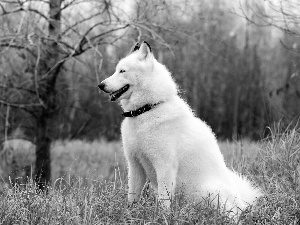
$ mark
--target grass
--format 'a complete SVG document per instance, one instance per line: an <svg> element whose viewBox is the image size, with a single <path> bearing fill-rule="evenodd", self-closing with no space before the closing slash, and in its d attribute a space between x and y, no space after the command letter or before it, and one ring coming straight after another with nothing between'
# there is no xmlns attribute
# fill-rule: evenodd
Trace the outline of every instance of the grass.
<svg viewBox="0 0 300 225"><path fill-rule="evenodd" d="M65 142L58 142L53 145L52 154L52 172L53 185L48 187L47 194L38 192L33 182L29 181L25 186L11 186L6 188L0 196L0 224L147 224L300 224L300 190L299 186L300 176L300 135L299 130L293 129L282 133L274 132L270 137L258 143L254 143L247 141L233 143L225 142L219 143L225 159L228 166L246 175L262 189L265 194L254 207L249 206L240 216L232 218L229 212L223 212L222 207L216 208L212 207L210 198L205 198L201 203L196 205L178 196L174 199L171 210L167 211L160 206L152 192L144 191L141 201L134 205L129 205L127 199L125 163L119 142L108 143L104 141L86 142L79 141Z"/></svg>
<svg viewBox="0 0 300 225"><path fill-rule="evenodd" d="M105 180L112 180L118 177L118 179L125 179L126 163L122 150L121 143L119 142L108 142L104 140L90 142L78 140L72 141L59 141L54 143L52 147L52 180L55 181L58 179L70 183L79 181L84 185L88 185L96 181L97 182Z"/></svg>

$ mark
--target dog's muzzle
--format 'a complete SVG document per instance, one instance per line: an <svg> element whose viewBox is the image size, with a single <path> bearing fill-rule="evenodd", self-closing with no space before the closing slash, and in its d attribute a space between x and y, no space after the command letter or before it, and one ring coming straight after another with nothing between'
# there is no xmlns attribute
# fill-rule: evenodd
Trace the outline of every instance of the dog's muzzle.
<svg viewBox="0 0 300 225"><path fill-rule="evenodd" d="M109 93L110 97L111 102L112 101L115 101L129 89L130 85L128 84L124 86L118 90L114 92L108 92L110 91L106 90L106 86L105 83L102 82L98 85L99 89L100 89L106 93Z"/></svg>
<svg viewBox="0 0 300 225"><path fill-rule="evenodd" d="M120 89L114 92L110 93L110 99L111 101L115 101L129 89L130 85L126 84L128 85L126 85Z"/></svg>
<svg viewBox="0 0 300 225"><path fill-rule="evenodd" d="M100 89L105 92L108 93L109 93L109 92L105 90L105 85L106 87L105 83L102 83L102 82L98 85L99 89Z"/></svg>

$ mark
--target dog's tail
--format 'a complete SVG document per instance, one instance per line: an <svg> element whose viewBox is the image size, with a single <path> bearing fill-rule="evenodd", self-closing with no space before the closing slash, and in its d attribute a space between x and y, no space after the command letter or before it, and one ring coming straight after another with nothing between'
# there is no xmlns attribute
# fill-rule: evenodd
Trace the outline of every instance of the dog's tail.
<svg viewBox="0 0 300 225"><path fill-rule="evenodd" d="M263 194L261 190L253 185L247 178L231 170L232 180L235 184L242 200L246 203L251 205L254 204L255 204L255 202L259 197L263 196Z"/></svg>

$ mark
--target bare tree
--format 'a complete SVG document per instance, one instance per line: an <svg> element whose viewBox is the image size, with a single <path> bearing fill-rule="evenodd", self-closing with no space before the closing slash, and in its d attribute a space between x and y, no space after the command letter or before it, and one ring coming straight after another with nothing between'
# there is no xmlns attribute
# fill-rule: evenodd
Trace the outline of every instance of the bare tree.
<svg viewBox="0 0 300 225"><path fill-rule="evenodd" d="M102 0L98 1L65 0L33 1L26 1L14 0L8 1L0 0L0 13L2 25L0 40L0 48L2 59L3 74L0 78L0 107L9 107L26 112L34 123L36 146L36 165L35 178L41 190L50 182L51 174L50 164L51 160L50 151L51 140L50 131L53 128L51 124L58 114L58 82L63 79L63 70L67 61L76 60L81 55L91 50L95 52L99 62L97 70L97 74L101 69L103 57L101 46L115 45L121 38L126 37L125 33L137 31L137 40L144 34L149 34L152 39L160 37L156 30L161 27L157 21L146 20L144 16L133 13L132 9L124 9L124 6L117 1ZM167 4L157 0L154 5L160 5L160 9L166 8ZM19 70L15 70L15 65L22 65ZM136 5L142 4L137 0Z"/></svg>
<svg viewBox="0 0 300 225"><path fill-rule="evenodd" d="M246 1L240 2L240 10L239 15L247 20L251 24L253 24L259 27L267 27L274 28L278 31L281 31L280 40L281 45L284 49L284 57L280 59L282 65L281 71L278 76L277 81L273 88L269 93L269 100L271 104L276 109L273 111L277 120L283 120L282 126L288 126L292 123L296 124L300 115L300 93L300 88L298 80L299 80L300 76L299 70L300 66L299 62L300 52L299 46L300 42L300 34L299 30L300 18L300 4L298 1L290 0L285 0L273 1L269 0L261 2L257 1Z"/></svg>
<svg viewBox="0 0 300 225"><path fill-rule="evenodd" d="M246 0L244 1L240 1L240 12L237 12L238 14L246 19L250 22L258 26L262 27L266 27L270 26L275 27L284 32L293 35L300 36L299 28L300 4L298 1L290 0L281 0L277 1L267 0L262 2L258 1L250 1Z"/></svg>

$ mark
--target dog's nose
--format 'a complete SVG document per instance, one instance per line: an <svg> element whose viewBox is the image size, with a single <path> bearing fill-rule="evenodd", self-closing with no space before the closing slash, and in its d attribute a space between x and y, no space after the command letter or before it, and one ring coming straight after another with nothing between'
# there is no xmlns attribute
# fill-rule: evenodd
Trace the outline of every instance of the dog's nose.
<svg viewBox="0 0 300 225"><path fill-rule="evenodd" d="M101 89L102 91L106 91L103 89L105 88L105 84L104 83L100 83L98 86L100 90Z"/></svg>

